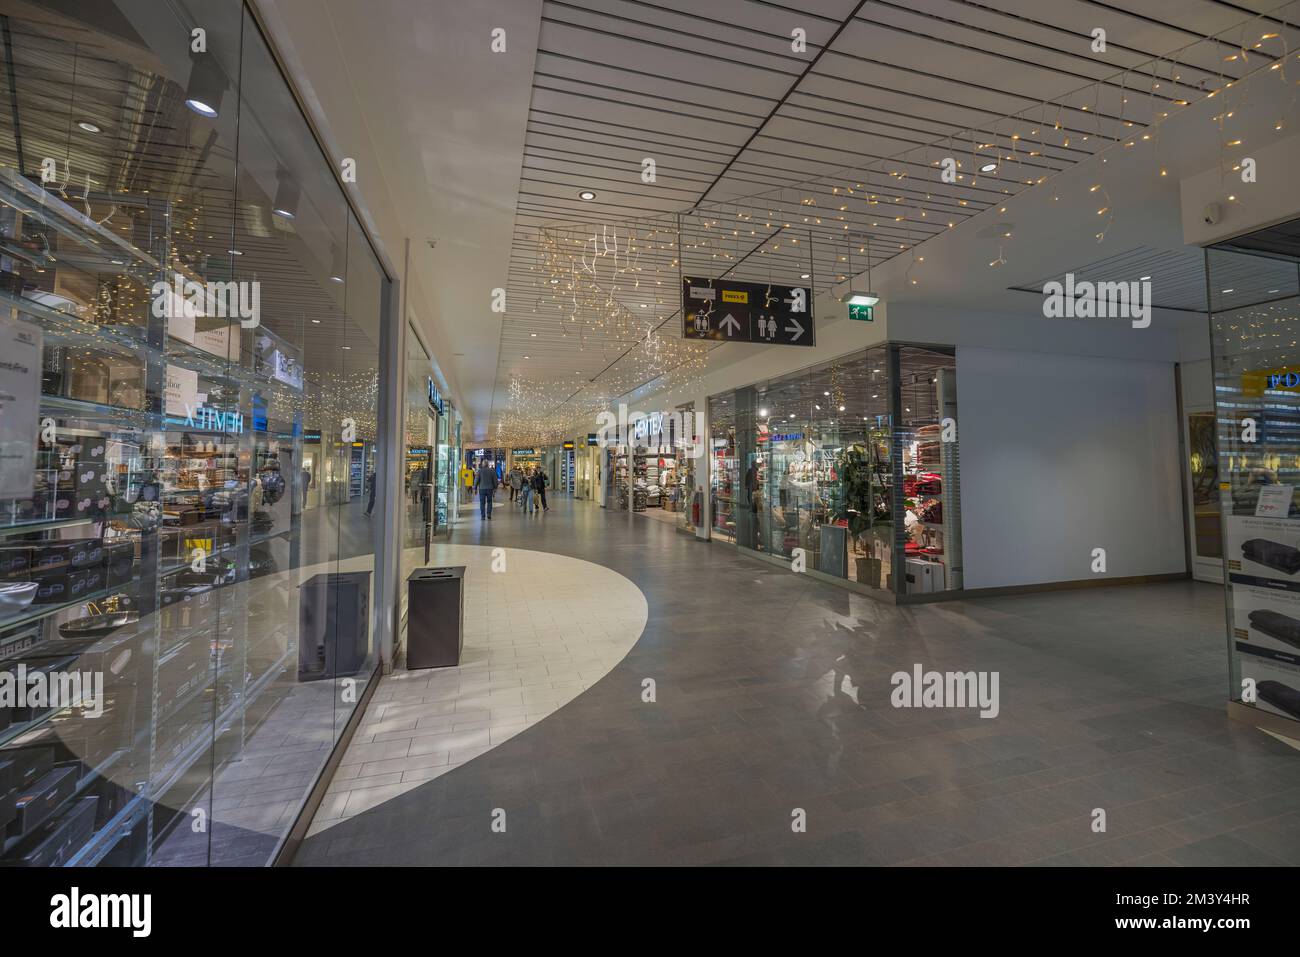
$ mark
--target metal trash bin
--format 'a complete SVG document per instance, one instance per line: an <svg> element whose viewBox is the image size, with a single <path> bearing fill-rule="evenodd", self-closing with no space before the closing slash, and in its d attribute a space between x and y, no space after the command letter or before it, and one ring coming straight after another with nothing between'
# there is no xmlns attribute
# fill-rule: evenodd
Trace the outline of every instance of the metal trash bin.
<svg viewBox="0 0 1300 957"><path fill-rule="evenodd" d="M370 650L369 614L371 572L317 574L303 584L300 591L299 624L299 654L298 677L302 682L355 675L360 672Z"/></svg>
<svg viewBox="0 0 1300 957"><path fill-rule="evenodd" d="M408 618L406 660L408 669L418 669L457 666L463 649L464 623L464 582L465 566L419 568L408 577Z"/></svg>

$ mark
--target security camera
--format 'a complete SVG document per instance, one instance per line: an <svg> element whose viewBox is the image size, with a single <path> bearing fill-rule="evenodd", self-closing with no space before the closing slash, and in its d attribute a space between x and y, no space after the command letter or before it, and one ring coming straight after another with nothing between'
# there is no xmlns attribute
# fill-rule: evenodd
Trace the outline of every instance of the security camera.
<svg viewBox="0 0 1300 957"><path fill-rule="evenodd" d="M1221 217L1221 208L1219 203L1208 203L1203 212L1203 220L1206 225L1217 225Z"/></svg>

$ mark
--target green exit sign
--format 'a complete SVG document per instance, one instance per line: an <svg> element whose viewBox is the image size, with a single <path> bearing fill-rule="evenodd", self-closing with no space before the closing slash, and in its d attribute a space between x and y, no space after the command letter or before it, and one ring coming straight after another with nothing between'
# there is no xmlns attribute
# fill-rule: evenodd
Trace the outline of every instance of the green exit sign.
<svg viewBox="0 0 1300 957"><path fill-rule="evenodd" d="M868 322L873 321L873 306L864 304L849 304L848 309L849 320L866 321Z"/></svg>

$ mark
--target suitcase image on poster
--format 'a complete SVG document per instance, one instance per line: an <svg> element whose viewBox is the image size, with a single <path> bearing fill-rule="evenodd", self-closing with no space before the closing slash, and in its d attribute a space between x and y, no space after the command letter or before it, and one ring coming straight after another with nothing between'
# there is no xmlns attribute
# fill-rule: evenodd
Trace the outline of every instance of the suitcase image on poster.
<svg viewBox="0 0 1300 957"><path fill-rule="evenodd" d="M1248 617L1252 628L1266 635L1300 650L1300 621L1283 614L1269 610L1256 610L1249 613Z"/></svg>
<svg viewBox="0 0 1300 957"><path fill-rule="evenodd" d="M1242 544L1242 552L1244 557L1259 564L1281 571L1287 574L1293 574L1300 569L1300 550L1290 546L1264 539L1251 539Z"/></svg>
<svg viewBox="0 0 1300 957"><path fill-rule="evenodd" d="M1300 692L1280 682L1272 680L1259 681L1256 687L1258 699L1294 718L1300 719Z"/></svg>

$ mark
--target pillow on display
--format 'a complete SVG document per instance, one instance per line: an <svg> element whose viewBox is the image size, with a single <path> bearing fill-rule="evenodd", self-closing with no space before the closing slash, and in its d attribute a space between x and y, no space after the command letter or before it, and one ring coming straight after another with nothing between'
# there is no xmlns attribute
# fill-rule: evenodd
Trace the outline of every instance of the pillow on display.
<svg viewBox="0 0 1300 957"><path fill-rule="evenodd" d="M1264 634L1300 649L1300 621L1283 614L1269 610L1256 610L1249 613L1248 617L1252 628Z"/></svg>
<svg viewBox="0 0 1300 957"><path fill-rule="evenodd" d="M1295 718L1300 718L1300 692L1293 688L1274 680L1264 680L1257 683L1257 695L1260 700Z"/></svg>
<svg viewBox="0 0 1300 957"><path fill-rule="evenodd" d="M1282 571L1288 574L1293 574L1300 569L1300 551L1290 546L1264 539L1250 539L1241 545L1243 557L1259 564Z"/></svg>

